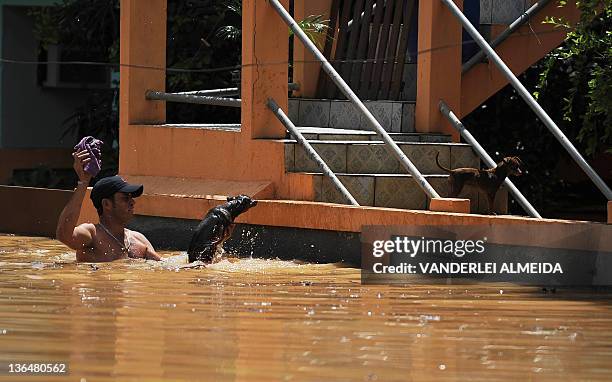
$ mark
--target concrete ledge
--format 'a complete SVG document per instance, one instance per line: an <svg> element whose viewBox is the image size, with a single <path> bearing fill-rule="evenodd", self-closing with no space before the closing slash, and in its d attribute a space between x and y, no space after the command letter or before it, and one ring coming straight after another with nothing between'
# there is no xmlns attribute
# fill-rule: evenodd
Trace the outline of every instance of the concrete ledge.
<svg viewBox="0 0 612 382"><path fill-rule="evenodd" d="M263 181L244 181L222 180L190 178L178 177L152 176L124 175L124 177L129 183L145 184L145 193L151 195L173 195L183 197L208 198L221 197L232 195L244 194L257 199L269 199L274 197L274 188L271 182Z"/></svg>
<svg viewBox="0 0 612 382"><path fill-rule="evenodd" d="M470 213L470 199L450 198L432 198L430 204L430 210L440 212L465 213Z"/></svg>
<svg viewBox="0 0 612 382"><path fill-rule="evenodd" d="M37 235L49 237L55 237L55 233L58 219L60 214L72 195L72 191L55 189L50 189L10 186L1 185L0 188L0 217L0 232L21 234L28 235Z"/></svg>
<svg viewBox="0 0 612 382"><path fill-rule="evenodd" d="M278 200L260 200L259 205L238 218L236 222L246 226L263 226L271 238L277 238L280 247L288 244L280 242L295 235L292 240L303 240L301 229L312 233L316 231L323 241L333 237L355 240L354 236L341 233L359 233L365 225L397 226L406 225L446 226L481 225L507 225L522 226L526 233L518 237L512 234L497 241L502 244L537 246L551 248L584 248L585 243L597 238L597 244L601 248L612 248L612 225L568 220L538 219L513 216L488 216L484 215L371 207L359 207L327 203ZM53 237L58 216L72 194L71 191L0 186L0 214L7 218L0 220L0 232L42 235ZM210 208L224 202L224 198L199 198L146 194L136 199L136 212L140 215L189 220L189 227L193 227ZM86 194L79 221L97 222L98 218L88 195ZM148 226L161 238L160 232L165 230L155 225ZM283 247L290 253L298 248ZM347 261L350 256L342 255L342 260ZM256 228L262 233L264 228ZM349 247L354 249L355 242Z"/></svg>

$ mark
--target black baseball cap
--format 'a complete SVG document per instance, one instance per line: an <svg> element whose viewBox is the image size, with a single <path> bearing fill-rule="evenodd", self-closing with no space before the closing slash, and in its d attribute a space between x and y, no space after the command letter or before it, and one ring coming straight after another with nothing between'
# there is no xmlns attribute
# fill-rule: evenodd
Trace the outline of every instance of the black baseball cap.
<svg viewBox="0 0 612 382"><path fill-rule="evenodd" d="M129 184L124 179L117 175L116 176L106 177L101 179L96 182L92 189L90 197L95 207L100 209L101 205L102 199L106 198L110 198L117 192L130 193L132 197L138 197L142 195L144 188L142 184Z"/></svg>

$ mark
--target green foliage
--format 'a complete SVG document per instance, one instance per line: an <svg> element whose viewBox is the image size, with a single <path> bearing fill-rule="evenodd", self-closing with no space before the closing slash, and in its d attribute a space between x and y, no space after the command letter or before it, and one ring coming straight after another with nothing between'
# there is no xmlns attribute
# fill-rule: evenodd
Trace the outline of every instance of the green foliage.
<svg viewBox="0 0 612 382"><path fill-rule="evenodd" d="M560 28L571 29L564 44L546 57L543 62L543 69L534 95L541 101L551 100L554 105L562 105L562 128L572 132L581 146L583 152L591 156L603 151L612 152L612 60L612 0L589 0L575 2L582 13L580 22L573 27L565 19L549 17L544 21Z"/></svg>
<svg viewBox="0 0 612 382"><path fill-rule="evenodd" d="M329 20L323 20L322 15L311 15L296 23L300 28L313 43L321 50L325 41L329 27ZM292 36L293 35L293 31L289 30L289 35Z"/></svg>
<svg viewBox="0 0 612 382"><path fill-rule="evenodd" d="M583 11L580 23L574 26L563 45L549 54L519 77L526 88L532 90L539 103L583 154L598 158L612 147L612 68L611 13L610 0L602 1L582 1L578 4ZM488 100L465 119L466 126L497 161L507 155L518 155L525 164L526 174L512 180L539 212L548 217L555 216L556 213L590 203L595 206L605 206L605 199L590 181L581 182L567 177L583 170L570 168L573 161L559 143L519 96L509 85ZM559 19L547 19L559 28L565 28L569 23ZM524 213L522 208L513 200L510 205L511 212ZM608 174L599 172L605 178Z"/></svg>

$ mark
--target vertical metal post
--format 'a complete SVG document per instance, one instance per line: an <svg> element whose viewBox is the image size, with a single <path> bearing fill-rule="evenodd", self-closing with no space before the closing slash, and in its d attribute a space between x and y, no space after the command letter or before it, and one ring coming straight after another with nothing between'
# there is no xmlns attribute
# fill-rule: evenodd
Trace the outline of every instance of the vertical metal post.
<svg viewBox="0 0 612 382"><path fill-rule="evenodd" d="M298 143L302 145L306 152L319 166L325 175L329 177L338 190L345 198L349 203L355 206L360 206L354 198L332 171L295 126L273 99L268 99L267 105L277 117L280 121L296 139Z"/></svg>
<svg viewBox="0 0 612 382"><path fill-rule="evenodd" d="M478 45L483 49L489 58L498 66L500 70L525 101L571 156L595 184L608 200L612 200L612 191L586 161L564 134L542 108L502 60L464 15L452 0L441 0L459 20Z"/></svg>
<svg viewBox="0 0 612 382"><path fill-rule="evenodd" d="M493 168L497 165L495 162L478 142L465 127L456 115L452 112L444 101L440 101L439 106L442 113L460 133L463 138L472 146L480 157L489 168ZM537 218L541 218L541 215L537 211L511 181L510 179L506 178L503 183L527 213L531 216Z"/></svg>
<svg viewBox="0 0 612 382"><path fill-rule="evenodd" d="M436 190L429 184L425 178L411 161L407 157L389 135L341 77L314 44L299 27L295 21L277 0L269 0L270 5L273 7L297 37L301 40L304 45L317 59L321 64L323 69L342 92L365 117L370 125L380 136L392 153L415 179L420 188L431 198L441 198Z"/></svg>

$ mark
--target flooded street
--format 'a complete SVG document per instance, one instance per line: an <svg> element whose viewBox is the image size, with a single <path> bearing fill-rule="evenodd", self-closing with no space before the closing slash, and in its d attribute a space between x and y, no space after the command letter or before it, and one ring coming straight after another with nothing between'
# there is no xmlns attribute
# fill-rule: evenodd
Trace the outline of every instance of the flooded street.
<svg viewBox="0 0 612 382"><path fill-rule="evenodd" d="M109 380L143 380L298 381L514 380L612 380L612 291L595 290L544 292L539 288L495 284L452 286L382 286L360 285L360 269L272 260L244 259L232 263L226 260L205 269L187 269L185 253L161 251L164 262L130 260L98 264L75 264L73 252L53 239L0 235L0 361L68 362L70 374L64 377L44 377L44 380L104 381ZM38 377L4 376L0 380L42 380Z"/></svg>

